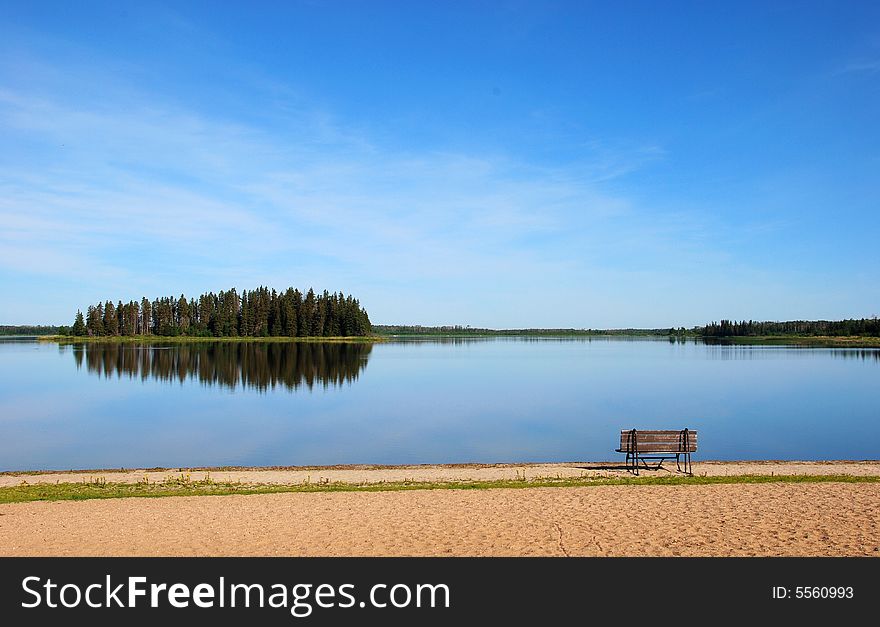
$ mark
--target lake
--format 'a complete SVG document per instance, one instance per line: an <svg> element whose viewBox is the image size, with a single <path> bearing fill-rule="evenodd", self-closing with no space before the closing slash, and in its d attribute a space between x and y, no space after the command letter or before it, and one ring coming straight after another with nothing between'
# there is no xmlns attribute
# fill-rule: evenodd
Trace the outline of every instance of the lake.
<svg viewBox="0 0 880 627"><path fill-rule="evenodd" d="M398 341L373 344L224 342L177 344L59 344L31 341L0 341L0 470L143 467L449 463L615 460L620 428L699 429L701 445L696 459L878 459L880 451L880 350L773 346L711 345L692 340L579 338L571 339L494 338Z"/></svg>

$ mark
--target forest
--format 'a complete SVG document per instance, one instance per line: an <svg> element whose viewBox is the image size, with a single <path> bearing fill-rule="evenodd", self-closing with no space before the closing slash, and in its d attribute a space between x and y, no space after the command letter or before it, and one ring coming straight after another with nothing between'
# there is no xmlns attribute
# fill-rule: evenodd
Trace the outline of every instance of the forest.
<svg viewBox="0 0 880 627"><path fill-rule="evenodd" d="M0 336L41 336L58 334L60 327L45 325L0 325Z"/></svg>
<svg viewBox="0 0 880 627"><path fill-rule="evenodd" d="M695 329L697 335L708 337L786 336L828 336L843 337L847 336L870 337L880 337L880 319L874 318L850 319L838 321L802 321L768 322L721 320L719 324L714 322Z"/></svg>
<svg viewBox="0 0 880 627"><path fill-rule="evenodd" d="M85 336L149 336L240 337L334 337L365 336L371 334L371 324L367 312L353 296L325 291L317 296L312 288L304 295L298 289L290 288L282 292L260 287L240 294L234 288L214 294L210 292L188 300L185 296L135 300L126 303L109 301L89 306L85 313L78 311L72 326L59 329L62 335Z"/></svg>

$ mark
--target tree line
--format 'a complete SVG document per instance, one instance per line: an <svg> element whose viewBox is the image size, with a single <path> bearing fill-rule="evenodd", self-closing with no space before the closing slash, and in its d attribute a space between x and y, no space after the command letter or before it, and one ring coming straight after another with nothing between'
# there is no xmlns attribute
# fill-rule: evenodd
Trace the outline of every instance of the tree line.
<svg viewBox="0 0 880 627"><path fill-rule="evenodd" d="M0 336L35 336L54 335L58 333L59 327L48 325L0 325Z"/></svg>
<svg viewBox="0 0 880 627"><path fill-rule="evenodd" d="M880 337L880 319L874 318L850 319L838 321L803 321L767 322L722 320L718 323L714 322L696 329L696 334L708 337L757 336L789 335L810 336L845 336Z"/></svg>
<svg viewBox="0 0 880 627"><path fill-rule="evenodd" d="M85 336L148 336L245 337L333 337L370 335L372 327L367 312L353 296L325 291L317 296L312 288L304 296L298 289L290 288L282 292L260 287L240 294L234 288L216 293L209 292L188 300L185 296L135 300L124 303L120 300L115 305L111 300L88 307L84 315L81 310L77 312L73 325L60 330L62 335Z"/></svg>

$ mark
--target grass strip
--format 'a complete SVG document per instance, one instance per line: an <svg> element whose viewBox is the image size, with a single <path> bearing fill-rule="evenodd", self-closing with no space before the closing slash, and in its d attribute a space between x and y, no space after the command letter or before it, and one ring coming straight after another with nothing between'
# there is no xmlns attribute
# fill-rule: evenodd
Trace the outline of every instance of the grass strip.
<svg viewBox="0 0 880 627"><path fill-rule="evenodd" d="M880 348L880 337L860 336L733 336L720 339L740 345L776 345L785 346L789 345L808 346L819 348L834 348L838 347L851 348Z"/></svg>
<svg viewBox="0 0 880 627"><path fill-rule="evenodd" d="M0 488L0 503L144 497L249 495L257 494L335 492L370 492L449 489L470 490L509 488L587 487L594 486L655 486L783 483L880 483L880 476L826 475L735 475L721 476L606 477L520 479L483 481L418 482L414 481L384 482L358 484L335 482L288 484L251 484L232 482L216 482L210 479L193 481L184 476L159 482L118 483L105 481L101 478L86 482L74 483L48 483L28 484L25 480L19 485Z"/></svg>

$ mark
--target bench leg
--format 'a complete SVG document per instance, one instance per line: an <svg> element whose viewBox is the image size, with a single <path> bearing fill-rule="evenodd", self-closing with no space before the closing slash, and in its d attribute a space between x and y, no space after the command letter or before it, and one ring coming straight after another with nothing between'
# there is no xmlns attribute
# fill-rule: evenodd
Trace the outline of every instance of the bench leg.
<svg viewBox="0 0 880 627"><path fill-rule="evenodd" d="M627 471L635 475L639 475L639 460L637 452L626 452L625 467ZM645 460L641 460L643 464Z"/></svg>
<svg viewBox="0 0 880 627"><path fill-rule="evenodd" d="M677 471L691 476L693 475L692 468L691 453L687 452L682 453L676 453ZM683 468L681 467L683 462Z"/></svg>

